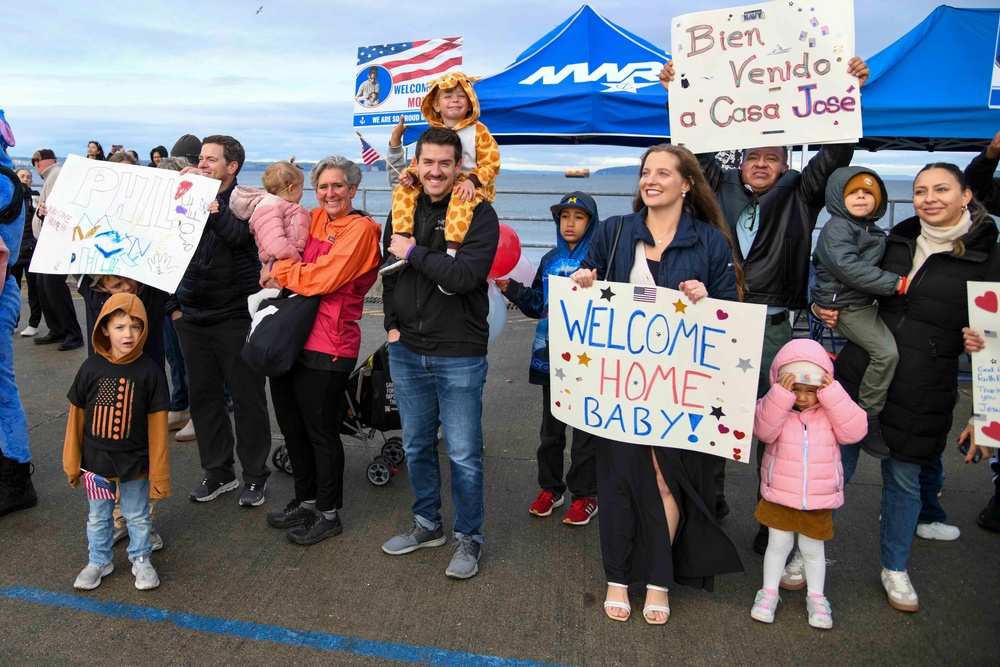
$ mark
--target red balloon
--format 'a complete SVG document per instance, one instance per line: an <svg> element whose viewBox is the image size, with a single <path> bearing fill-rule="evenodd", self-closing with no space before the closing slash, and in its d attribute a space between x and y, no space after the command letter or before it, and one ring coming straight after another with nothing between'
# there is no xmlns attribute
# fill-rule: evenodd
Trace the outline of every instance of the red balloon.
<svg viewBox="0 0 1000 667"><path fill-rule="evenodd" d="M494 279L506 275L512 271L519 261L521 254L521 247L519 238L512 228L500 222L499 229L500 233L498 246L488 278Z"/></svg>

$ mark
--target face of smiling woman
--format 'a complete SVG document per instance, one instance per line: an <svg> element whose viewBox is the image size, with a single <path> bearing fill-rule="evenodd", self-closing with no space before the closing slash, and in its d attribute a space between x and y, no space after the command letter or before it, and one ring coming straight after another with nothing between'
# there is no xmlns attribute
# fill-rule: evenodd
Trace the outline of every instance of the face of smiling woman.
<svg viewBox="0 0 1000 667"><path fill-rule="evenodd" d="M934 168L921 172L915 179L913 189L913 203L914 209L920 219L927 224L936 227L951 227L957 224L961 218L964 208L971 201L972 195L971 190L963 190L954 175L944 169Z"/></svg>
<svg viewBox="0 0 1000 667"><path fill-rule="evenodd" d="M648 155L640 173L639 186L640 195L644 204L651 209L675 205L690 188L690 183L684 179L679 170L680 164L678 158L670 152L656 151Z"/></svg>
<svg viewBox="0 0 1000 667"><path fill-rule="evenodd" d="M332 167L323 171L319 176L316 183L316 195L318 203L327 213L331 220L335 220L347 214L353 209L352 200L358 187L349 185L341 169Z"/></svg>

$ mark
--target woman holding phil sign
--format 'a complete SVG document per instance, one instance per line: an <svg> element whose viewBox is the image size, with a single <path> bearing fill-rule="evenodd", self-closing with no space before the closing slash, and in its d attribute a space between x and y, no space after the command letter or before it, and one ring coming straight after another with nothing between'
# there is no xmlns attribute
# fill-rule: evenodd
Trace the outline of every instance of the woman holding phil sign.
<svg viewBox="0 0 1000 667"><path fill-rule="evenodd" d="M1000 248L997 244L998 227L971 193L961 169L950 163L932 163L920 170L913 184L913 206L917 215L891 229L881 267L907 278L902 293L879 300L879 314L895 338L900 358L880 419L890 458L881 462L883 484L881 542L881 579L891 607L910 612L918 610L918 598L905 571L914 532L933 539L928 510L943 512L939 507L924 506L922 496L933 506L935 493L921 493L921 472L940 478L940 457L945 448L958 395L958 359L963 350L963 328L968 326L967 287L968 281L1000 281ZM866 352L850 342L837 357L836 376L855 397L868 362ZM843 447L842 454L846 480L850 480L857 462L859 447ZM836 312L814 307L826 324L836 325Z"/></svg>
<svg viewBox="0 0 1000 667"><path fill-rule="evenodd" d="M600 539L608 589L604 606L607 616L620 622L629 619L628 585L645 582L647 588L643 612L645 622L659 626L669 620L668 588L676 582L712 590L715 575L744 570L735 548L716 522L714 510L714 457L693 451L621 443L597 438L597 484L601 506ZM569 276L582 287L590 287L596 279L680 289L692 303L706 297L738 301L742 293L742 272L734 260L731 237L720 210L694 155L685 148L663 144L650 148L641 158L639 183L632 214L605 221L595 235L581 269Z"/></svg>

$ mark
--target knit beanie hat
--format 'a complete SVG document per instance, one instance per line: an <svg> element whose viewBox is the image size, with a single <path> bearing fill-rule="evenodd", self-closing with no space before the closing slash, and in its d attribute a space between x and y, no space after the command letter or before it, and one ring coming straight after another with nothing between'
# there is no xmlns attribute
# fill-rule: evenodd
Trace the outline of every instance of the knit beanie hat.
<svg viewBox="0 0 1000 667"><path fill-rule="evenodd" d="M182 157L187 159L192 165L196 165L199 161L199 157L202 141L197 137L190 134L186 134L179 138L170 151L170 157Z"/></svg>
<svg viewBox="0 0 1000 667"><path fill-rule="evenodd" d="M861 172L852 177L845 186L843 194L845 197L850 193L856 190L861 189L872 195L875 201L875 205L874 210L877 211L881 204L882 195L880 187L874 177L869 173Z"/></svg>
<svg viewBox="0 0 1000 667"><path fill-rule="evenodd" d="M804 360L799 360L782 365L778 371L778 376L779 380L787 374L792 373L795 377L795 383L816 386L822 386L822 378L826 371L820 366L812 362Z"/></svg>

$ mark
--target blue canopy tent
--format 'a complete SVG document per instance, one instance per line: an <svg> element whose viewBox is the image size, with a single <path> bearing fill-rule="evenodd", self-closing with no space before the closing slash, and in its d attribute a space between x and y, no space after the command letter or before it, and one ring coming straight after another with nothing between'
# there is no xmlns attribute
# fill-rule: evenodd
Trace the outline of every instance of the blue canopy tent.
<svg viewBox="0 0 1000 667"><path fill-rule="evenodd" d="M995 64L1000 9L958 9L942 5L896 42L867 60L872 75L863 90L863 138L859 146L873 150L903 150L980 151L1000 128L1000 109L988 109L992 71Z"/></svg>
<svg viewBox="0 0 1000 667"><path fill-rule="evenodd" d="M658 82L658 73L669 55L661 49L607 20L586 4L570 17L529 47L506 69L477 83L475 87L481 106L481 117L499 144L599 144L643 147L666 141L669 134L665 103L668 96ZM406 143L415 141L422 128L415 127L407 132Z"/></svg>

